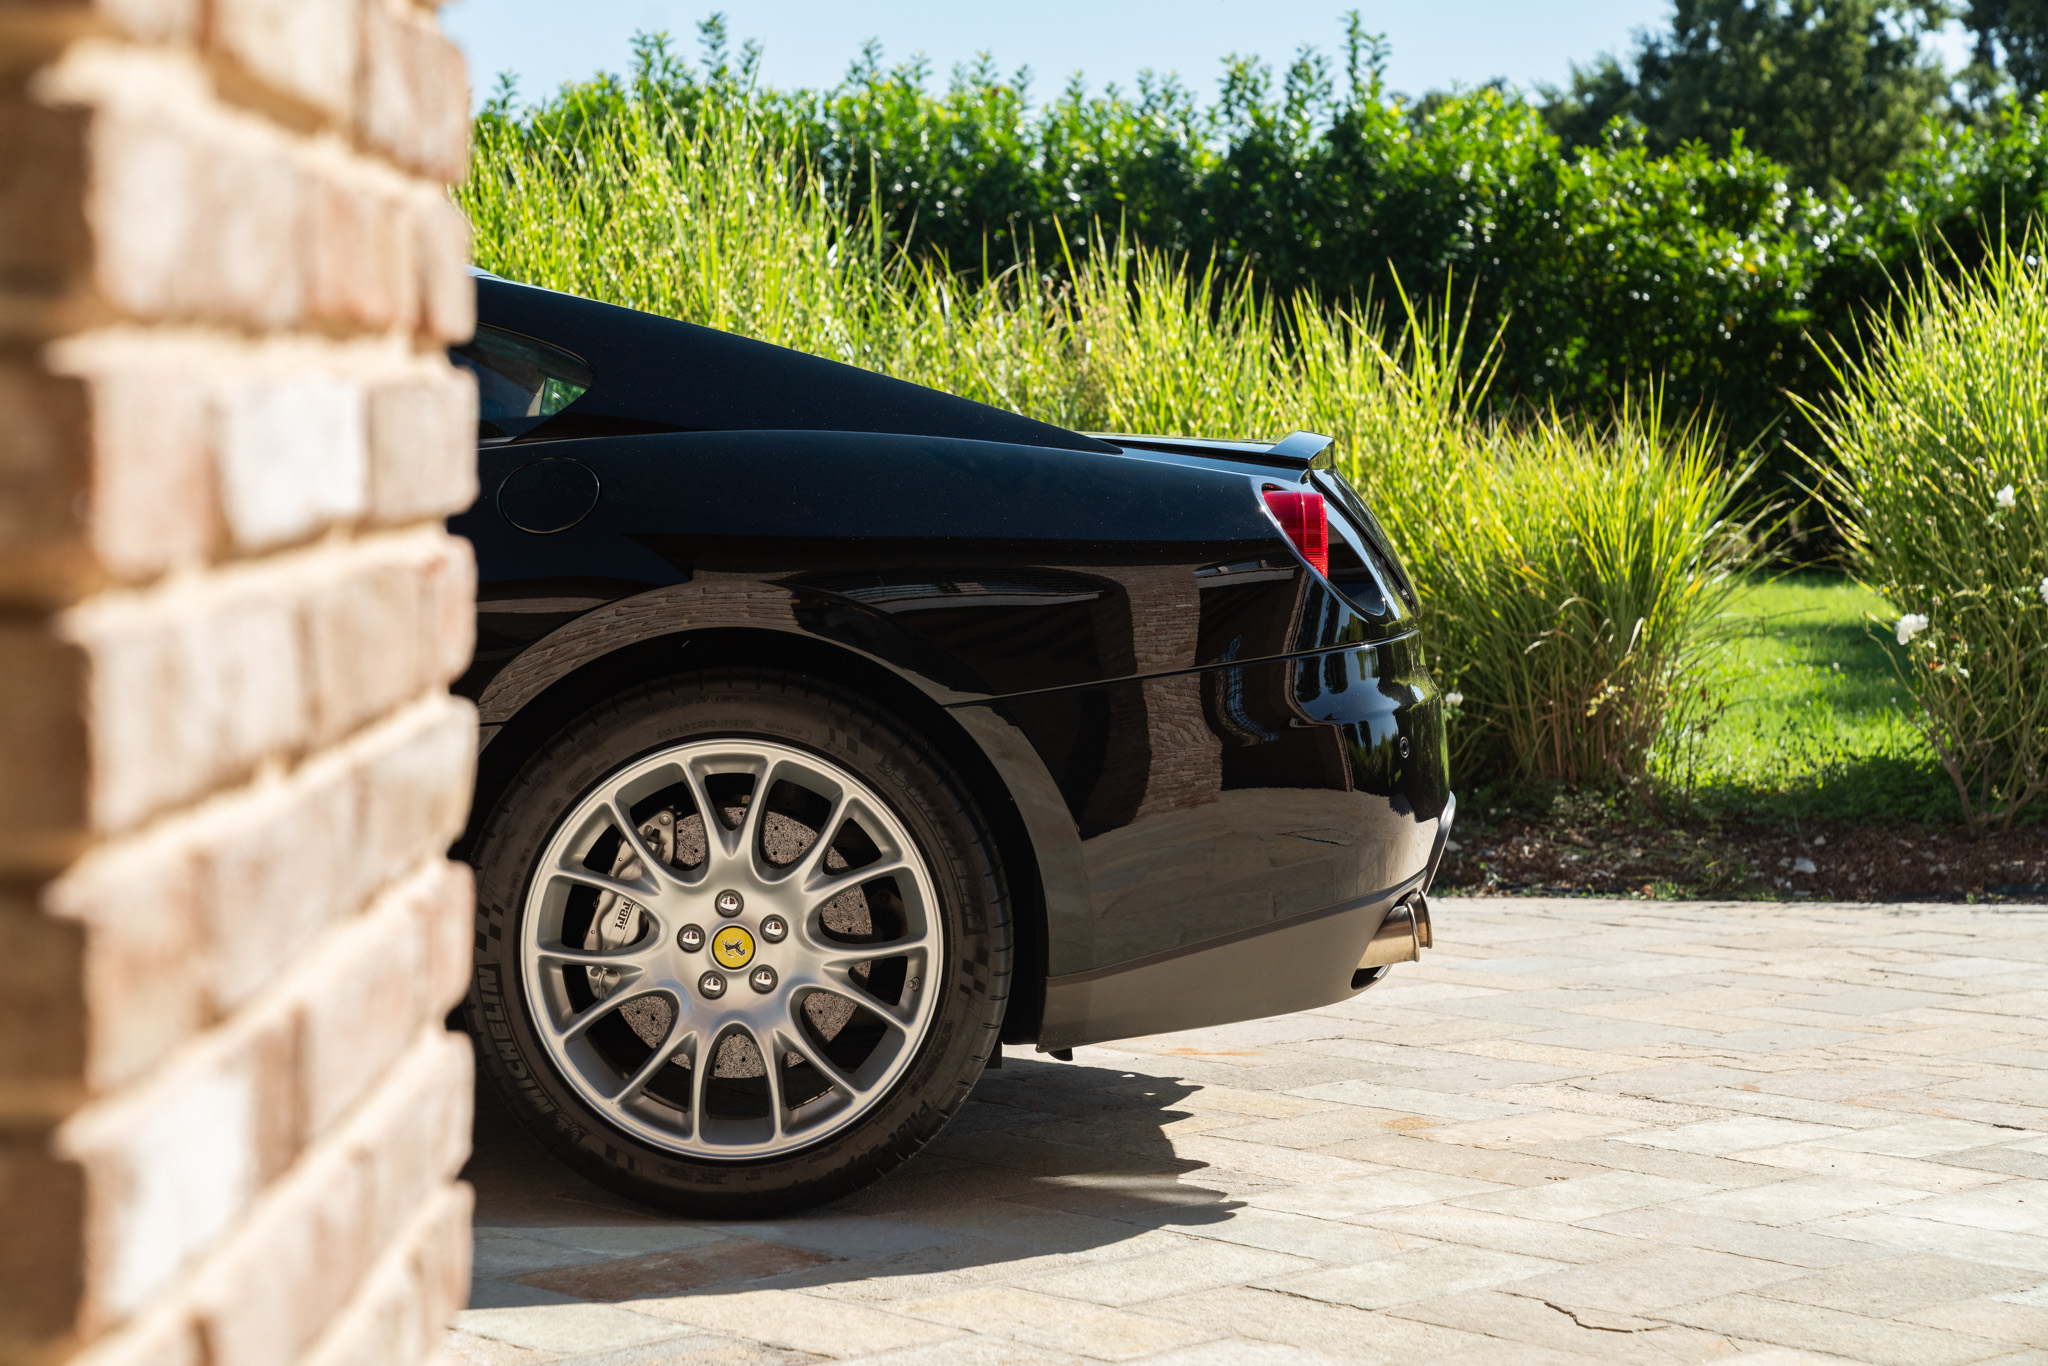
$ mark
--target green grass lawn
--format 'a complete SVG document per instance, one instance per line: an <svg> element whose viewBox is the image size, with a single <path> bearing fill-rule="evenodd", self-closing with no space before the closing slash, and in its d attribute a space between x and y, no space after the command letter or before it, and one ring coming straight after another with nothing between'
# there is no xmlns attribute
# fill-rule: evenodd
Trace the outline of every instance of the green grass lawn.
<svg viewBox="0 0 2048 1366"><path fill-rule="evenodd" d="M1887 627L1893 615L1880 599L1838 573L1807 571L1772 579L1760 576L1740 592L1735 604L1740 634L1711 671L1709 722L1687 754L1668 762L1665 775L1682 789L1690 776L1693 802L1710 813L1759 817L1950 822L1958 817L1954 788L1909 720L1908 698L1893 668Z"/></svg>

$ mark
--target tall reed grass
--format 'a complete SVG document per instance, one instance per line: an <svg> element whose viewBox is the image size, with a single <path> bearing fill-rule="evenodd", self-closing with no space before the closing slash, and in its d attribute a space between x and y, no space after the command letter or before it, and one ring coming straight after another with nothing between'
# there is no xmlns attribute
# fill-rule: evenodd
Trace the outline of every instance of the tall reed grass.
<svg viewBox="0 0 2048 1366"><path fill-rule="evenodd" d="M1337 437L1339 467L1376 506L1420 587L1440 680L1460 699L1453 728L1462 778L1521 772L1579 782L1642 784L1714 634L1735 541L1722 533L1735 488L1700 426L1670 429L1655 402L1631 404L1604 425L1541 415L1519 423L1481 422L1461 325L1454 315L1402 307L1391 326L1371 307L1338 308L1304 295L1277 302L1245 276L1135 248L1111 234L1055 278L1029 259L964 280L938 263L917 263L845 208L839 192L735 105L700 107L686 126L662 107L631 102L600 137L566 143L501 114L480 120L471 174L456 196L473 225L477 263L505 276L757 336L1084 430L1274 437L1302 427Z"/></svg>
<svg viewBox="0 0 2048 1366"><path fill-rule="evenodd" d="M2048 270L2033 242L1994 249L1979 272L1954 280L1928 269L1891 312L1873 320L1861 359L1836 357L1842 397L1817 414L1835 461L1821 470L1858 575L1901 614L1886 625L1906 649L1898 667L1918 706L1917 722L1954 783L1969 827L2005 825L2048 790Z"/></svg>

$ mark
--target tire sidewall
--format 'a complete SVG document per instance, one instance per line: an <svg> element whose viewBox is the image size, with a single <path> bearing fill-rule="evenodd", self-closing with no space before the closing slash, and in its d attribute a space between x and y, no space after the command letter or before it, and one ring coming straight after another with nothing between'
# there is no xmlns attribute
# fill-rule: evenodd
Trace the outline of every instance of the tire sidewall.
<svg viewBox="0 0 2048 1366"><path fill-rule="evenodd" d="M478 869L475 971L467 1011L483 1069L535 1136L585 1174L634 1197L694 1213L765 1213L829 1199L890 1169L933 1136L966 1096L996 1040L1009 967L1007 921L989 840L961 785L926 743L852 694L790 677L754 673L681 676L647 685L602 705L564 729L530 759L487 815L473 854ZM849 1125L792 1154L749 1160L692 1159L662 1150L611 1125L560 1076L533 1022L520 959L529 886L558 823L607 776L644 756L692 741L737 738L771 741L810 751L854 773L896 811L929 869L944 935L932 1020L910 1064L885 1096Z"/></svg>

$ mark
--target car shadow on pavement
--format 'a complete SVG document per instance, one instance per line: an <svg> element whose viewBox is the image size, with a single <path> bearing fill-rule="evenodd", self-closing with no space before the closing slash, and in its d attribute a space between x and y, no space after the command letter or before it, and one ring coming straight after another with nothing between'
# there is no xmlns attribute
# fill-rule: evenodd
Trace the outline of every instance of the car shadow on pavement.
<svg viewBox="0 0 2048 1366"><path fill-rule="evenodd" d="M1186 1083L1113 1068L1053 1061L1013 1048L1001 1069L989 1071L954 1121L924 1152L874 1185L814 1211L759 1221L688 1220L630 1201L582 1179L539 1146L486 1084L478 1084L474 1152L463 1174L477 1189L472 1309L503 1309L584 1302L620 1302L860 1282L862 1299L890 1299L1043 1270L1051 1274L1182 1242L1173 1228L1226 1222L1240 1203L1188 1176L1204 1165L1175 1156L1165 1128L1186 1115L1173 1107L1194 1089Z"/></svg>

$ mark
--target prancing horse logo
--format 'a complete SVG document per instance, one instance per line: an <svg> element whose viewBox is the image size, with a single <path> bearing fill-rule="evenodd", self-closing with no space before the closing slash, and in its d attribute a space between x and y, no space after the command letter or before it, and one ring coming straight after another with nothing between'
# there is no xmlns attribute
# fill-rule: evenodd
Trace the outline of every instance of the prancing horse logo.
<svg viewBox="0 0 2048 1366"><path fill-rule="evenodd" d="M717 962L726 969L736 971L745 967L755 955L755 944L752 934L741 926L729 926L720 928L713 937L713 955Z"/></svg>

